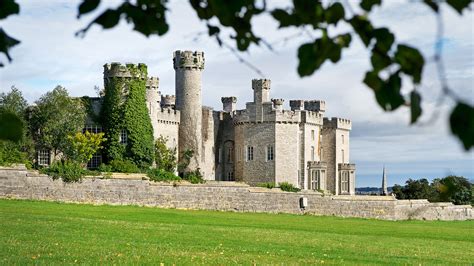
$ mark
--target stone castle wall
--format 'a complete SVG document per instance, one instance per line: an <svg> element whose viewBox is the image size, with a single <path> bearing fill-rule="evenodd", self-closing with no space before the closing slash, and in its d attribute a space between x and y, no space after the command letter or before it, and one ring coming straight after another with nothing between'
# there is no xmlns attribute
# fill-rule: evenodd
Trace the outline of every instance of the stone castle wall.
<svg viewBox="0 0 474 266"><path fill-rule="evenodd" d="M200 185L182 184L177 185L156 183L138 179L97 179L87 178L79 183L64 183L60 180L53 181L50 177L26 170L0 168L0 198L10 198L98 204L150 206L168 208L250 212L287 213L297 214L328 215L395 220L413 219L434 220L465 220L474 218L471 206L456 206L449 203L430 203L425 200L408 200L400 201L388 196L324 196L315 192L302 192L298 193L282 192L276 189L255 188L232 182L215 182ZM305 209L300 208L300 197L306 197L309 203Z"/></svg>

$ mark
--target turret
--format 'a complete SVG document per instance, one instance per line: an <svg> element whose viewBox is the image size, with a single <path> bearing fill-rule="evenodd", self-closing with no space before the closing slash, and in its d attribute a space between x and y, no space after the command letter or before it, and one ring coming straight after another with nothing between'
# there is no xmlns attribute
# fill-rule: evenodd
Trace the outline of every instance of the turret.
<svg viewBox="0 0 474 266"><path fill-rule="evenodd" d="M310 111L321 112L325 112L325 101L317 100L312 100L310 101L305 101L304 104L304 110Z"/></svg>
<svg viewBox="0 0 474 266"><path fill-rule="evenodd" d="M174 109L175 107L176 97L173 95L162 95L161 98L161 107L164 108L170 108Z"/></svg>
<svg viewBox="0 0 474 266"><path fill-rule="evenodd" d="M157 77L149 77L146 83L146 96L147 100L153 108L154 110L156 107L156 111L160 106L161 96L159 90L158 91L159 85L159 78Z"/></svg>
<svg viewBox="0 0 474 266"><path fill-rule="evenodd" d="M191 149L194 153L188 166L184 171L192 171L200 168L202 144L202 112L201 83L201 74L204 67L204 52L180 51L174 51L173 58L173 63L175 71L176 108L180 110L179 139L179 154Z"/></svg>
<svg viewBox="0 0 474 266"><path fill-rule="evenodd" d="M236 106L237 98L233 96L229 96L231 97L222 97L221 100L223 104L223 110L226 112L233 112L236 110Z"/></svg>
<svg viewBox="0 0 474 266"><path fill-rule="evenodd" d="M272 99L271 102L272 100L275 109L279 111L282 111L283 109L283 107L284 99Z"/></svg>
<svg viewBox="0 0 474 266"><path fill-rule="evenodd" d="M271 82L269 79L253 79L252 82L252 88L254 91L254 102L255 104L259 104L267 102L270 102L270 94L269 94Z"/></svg>
<svg viewBox="0 0 474 266"><path fill-rule="evenodd" d="M299 110L303 110L304 108L304 101L302 100L290 100L290 107L292 111Z"/></svg>

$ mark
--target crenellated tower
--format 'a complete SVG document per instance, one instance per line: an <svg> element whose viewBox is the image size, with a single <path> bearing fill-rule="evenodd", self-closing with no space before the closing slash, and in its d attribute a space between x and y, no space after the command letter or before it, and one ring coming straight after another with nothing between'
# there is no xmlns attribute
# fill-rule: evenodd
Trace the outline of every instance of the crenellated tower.
<svg viewBox="0 0 474 266"><path fill-rule="evenodd" d="M202 152L202 116L201 75L204 68L204 53L196 51L178 51L173 52L173 63L175 71L176 108L180 113L179 136L179 154L189 149L193 150L194 154L186 171L192 171L200 168Z"/></svg>

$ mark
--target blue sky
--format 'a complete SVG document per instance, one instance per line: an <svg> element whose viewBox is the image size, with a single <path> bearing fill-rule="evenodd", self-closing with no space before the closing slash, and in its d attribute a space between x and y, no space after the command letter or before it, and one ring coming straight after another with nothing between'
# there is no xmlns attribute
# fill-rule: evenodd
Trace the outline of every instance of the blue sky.
<svg viewBox="0 0 474 266"><path fill-rule="evenodd" d="M377 7L371 16L376 26L387 26L394 31L399 41L420 48L427 62L423 75L423 83L419 90L422 94L424 112L419 125L409 126L409 109L403 108L391 113L384 113L376 103L372 92L361 82L365 72L370 66L367 54L359 40L355 37L352 47L343 53L343 60L337 64L325 63L321 70L310 77L299 78L296 72L297 62L296 51L298 46L311 40L304 34L296 37L293 29L277 30L277 24L269 17L261 17L254 21L255 32L274 45L274 53L263 47L252 47L243 57L261 70L265 77L272 80L271 97L286 99L286 109L290 99L321 99L326 101L327 107L326 115L348 118L354 122L351 134L351 161L357 164L357 186L380 186L383 165L387 167L389 185L403 182L409 178L438 178L452 173L474 179L474 152L464 152L459 142L450 135L446 120L454 103L448 99L440 105L436 104L440 89L432 58L435 44L435 18L430 10L423 5L412 1L386 1L382 7ZM12 50L13 63L0 70L0 92L7 92L13 84L20 89L31 103L56 85L65 86L73 96L95 95L94 86L102 86L102 65L108 62L143 62L149 66L149 74L160 77L160 90L165 94L174 94L174 71L172 67L172 52L179 49L203 50L206 57L206 68L203 74L203 104L221 110L220 96L232 96L238 97L238 108L245 108L245 102L252 101L251 78L258 78L257 74L239 62L229 50L218 47L214 40L204 37L196 39L199 33L206 30L205 25L199 21L187 1L171 1L169 18L170 30L164 37L145 37L132 31L130 26L123 22L113 30L104 30L94 25L84 38L78 38L73 35L96 16L98 11L76 20L78 1L60 1L20 0L21 14L1 21L1 26L12 36L23 42ZM468 102L474 105L474 19L471 11L461 16L446 7L442 12L445 25L445 35L443 39L445 65L450 86ZM103 10L121 1L103 1L99 9ZM271 1L273 5L286 6L286 1ZM402 91L407 92L411 89L408 83Z"/></svg>

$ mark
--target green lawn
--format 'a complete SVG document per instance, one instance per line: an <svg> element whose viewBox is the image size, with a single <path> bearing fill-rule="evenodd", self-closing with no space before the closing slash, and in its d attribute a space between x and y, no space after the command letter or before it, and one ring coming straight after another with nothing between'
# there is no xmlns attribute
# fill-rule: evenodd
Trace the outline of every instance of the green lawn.
<svg viewBox="0 0 474 266"><path fill-rule="evenodd" d="M25 264L70 264L74 263L87 264L160 264L222 264L313 264L317 263L350 264L472 264L474 260L474 221L458 222L424 221L403 221L399 222L329 217L200 211L192 211L124 206L95 206L33 201L0 200L0 265Z"/></svg>

